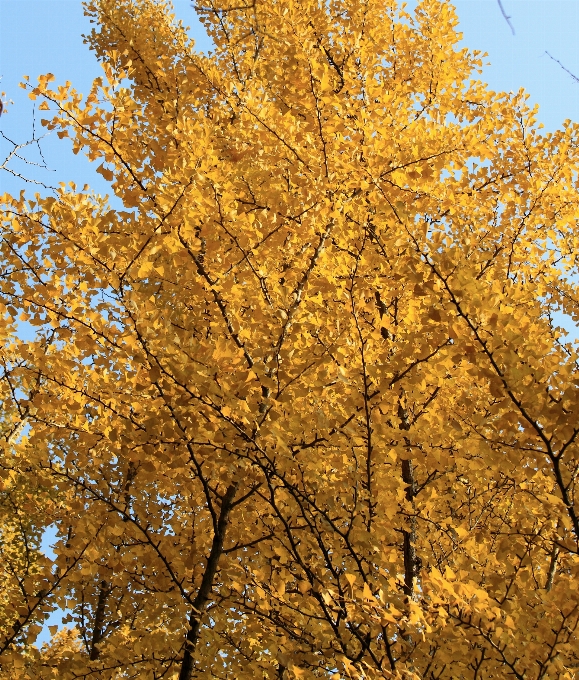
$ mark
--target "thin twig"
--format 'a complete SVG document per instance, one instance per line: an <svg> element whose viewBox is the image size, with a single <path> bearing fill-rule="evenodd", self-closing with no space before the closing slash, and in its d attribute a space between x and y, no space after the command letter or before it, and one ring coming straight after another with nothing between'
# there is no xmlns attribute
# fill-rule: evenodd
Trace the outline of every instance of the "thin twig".
<svg viewBox="0 0 579 680"><path fill-rule="evenodd" d="M502 14L509 26L511 30L513 35L515 35L515 30L513 25L510 20L512 18L508 15L507 15L501 0L497 0L499 6Z"/></svg>
<svg viewBox="0 0 579 680"><path fill-rule="evenodd" d="M6 155L4 159L0 164L0 171L5 171L17 178L30 183L42 186L47 189L55 190L55 187L46 184L40 181L26 177L18 171L14 170L8 165L11 160L15 158L21 161L27 165L54 172L47 164L42 152L40 145L40 141L50 133L45 134L40 137L36 137L33 127L33 136L31 140L19 144L0 131L0 136L13 147ZM43 163L33 162L18 152L32 145L36 145Z"/></svg>
<svg viewBox="0 0 579 680"><path fill-rule="evenodd" d="M554 61L577 82L579 83L579 77L578 77L566 68L559 60L555 58L547 51L544 52Z"/></svg>

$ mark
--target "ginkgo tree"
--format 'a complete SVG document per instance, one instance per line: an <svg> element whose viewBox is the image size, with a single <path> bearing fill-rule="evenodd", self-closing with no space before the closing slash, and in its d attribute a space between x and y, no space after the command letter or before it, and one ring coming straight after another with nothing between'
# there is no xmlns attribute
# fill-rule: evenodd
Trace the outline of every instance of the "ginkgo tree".
<svg viewBox="0 0 579 680"><path fill-rule="evenodd" d="M2 437L0 678L225 678L574 679L579 671L579 423L579 359L577 347L557 325L558 312L578 322L579 126L568 121L557 133L543 134L524 93L496 94L479 81L483 56L459 47L455 13L448 2L425 0L412 12L389 0L212 1L196 9L216 47L212 54L199 53L167 3L151 0L97 0L84 6L96 26L86 40L104 69L85 98L68 83L53 89L50 74L23 85L47 117L44 124L99 166L116 202L70 183L47 195L2 196ZM65 610L65 625L43 646L33 644L50 611ZM41 552L40 540L47 528L56 533L52 559ZM35 328L34 341L19 340L18 322Z"/></svg>

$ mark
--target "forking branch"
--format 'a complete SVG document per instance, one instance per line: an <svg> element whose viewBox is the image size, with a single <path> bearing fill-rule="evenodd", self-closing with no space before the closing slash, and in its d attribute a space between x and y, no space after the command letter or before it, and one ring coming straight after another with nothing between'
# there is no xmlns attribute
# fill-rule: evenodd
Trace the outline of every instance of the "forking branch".
<svg viewBox="0 0 579 680"><path fill-rule="evenodd" d="M511 16L507 15L507 14L501 0L497 0L500 9L502 14L510 28L513 35L515 35L515 30L513 25L511 21Z"/></svg>
<svg viewBox="0 0 579 680"><path fill-rule="evenodd" d="M23 162L26 166L39 168L43 170L54 171L50 169L44 157L40 143L49 133L46 133L38 137L36 135L34 110L32 124L32 134L31 138L24 142L17 142L0 130L0 136L9 146L0 165L0 171L4 171L16 178L30 184L35 184L46 189L54 190L54 187L36 179L27 176L12 167L11 164L15 160ZM41 162L35 162L26 157L24 152L27 148L32 146L36 147L40 156ZM0 101L0 117L4 112L4 103Z"/></svg>

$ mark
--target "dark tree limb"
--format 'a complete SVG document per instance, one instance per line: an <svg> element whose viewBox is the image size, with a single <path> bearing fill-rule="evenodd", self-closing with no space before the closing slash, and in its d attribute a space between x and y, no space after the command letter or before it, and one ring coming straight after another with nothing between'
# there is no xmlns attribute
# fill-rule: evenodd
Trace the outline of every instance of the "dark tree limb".
<svg viewBox="0 0 579 680"><path fill-rule="evenodd" d="M416 539L416 517L410 518L410 528L403 530L404 545L403 546L405 579L404 577L404 592L409 597L413 597L414 593L414 580L419 570L419 563L415 547ZM406 484L406 499L411 503L416 495L416 487L413 466L411 460L402 460L402 474L403 480Z"/></svg>
<svg viewBox="0 0 579 680"><path fill-rule="evenodd" d="M193 654L199 637L202 615L209 601L220 557L223 553L223 546L229 520L230 513L238 486L237 482L229 485L223 497L211 548L207 563L199 590L192 604L192 610L189 620L189 630L186 637L183 659L178 680L191 680L193 668Z"/></svg>
<svg viewBox="0 0 579 680"><path fill-rule="evenodd" d="M416 517L412 516L410 519L410 526L403 530L403 547L404 569L405 574L404 583L404 593L411 599L414 595L415 588L414 585L415 579L420 569L420 560L416 552ZM414 472L414 468L410 459L404 459L402 462L402 478L406 485L405 497L408 502L412 504L417 493L417 487ZM408 431L410 428L410 422L406 410L399 401L398 413L400 420L400 429Z"/></svg>
<svg viewBox="0 0 579 680"><path fill-rule="evenodd" d="M99 586L99 592L94 621L89 660L94 660L98 659L99 653L98 645L104 637L105 631L104 626L106 605L108 597L111 592L111 587L104 579Z"/></svg>

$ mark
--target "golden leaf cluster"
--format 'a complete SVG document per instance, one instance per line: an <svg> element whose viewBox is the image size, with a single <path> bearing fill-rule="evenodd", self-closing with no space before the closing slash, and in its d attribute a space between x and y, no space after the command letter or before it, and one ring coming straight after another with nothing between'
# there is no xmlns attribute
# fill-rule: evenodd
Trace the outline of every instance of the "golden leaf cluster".
<svg viewBox="0 0 579 680"><path fill-rule="evenodd" d="M111 185L114 201L70 184L49 195L3 195L1 305L0 678L240 678L338 678L574 680L579 674L579 349L557 325L558 312L578 322L579 125L568 122L556 133L543 134L524 93L496 94L479 81L483 56L459 47L455 13L447 1L423 0L412 14L392 0L213 0L196 9L216 47L212 54L200 53L162 0L94 0L85 6L96 27L87 39L104 72L84 98L69 83L52 89L50 74L24 86L48 113L44 124L87 156ZM50 643L34 644L50 612L64 610L66 628L52 627ZM45 535L55 535L52 558L40 549ZM35 330L33 340L22 341L22 323Z"/></svg>

